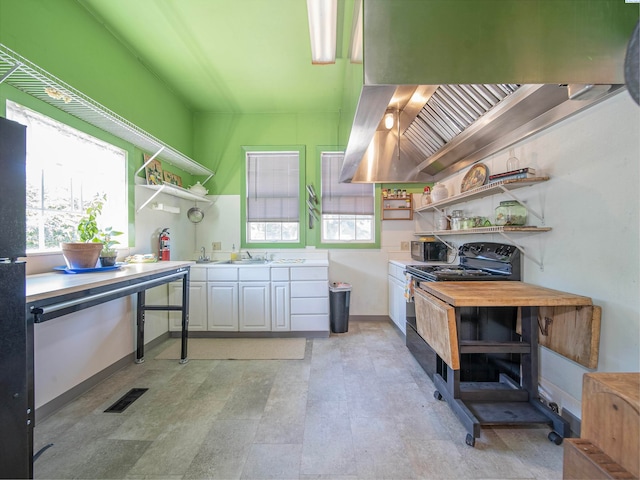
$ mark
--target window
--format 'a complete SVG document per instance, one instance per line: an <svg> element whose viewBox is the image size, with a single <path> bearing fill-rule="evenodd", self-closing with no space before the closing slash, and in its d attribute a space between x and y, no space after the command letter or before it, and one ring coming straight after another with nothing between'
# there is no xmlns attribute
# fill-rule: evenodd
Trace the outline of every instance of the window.
<svg viewBox="0 0 640 480"><path fill-rule="evenodd" d="M102 229L110 226L117 231L128 232L126 177L127 168L125 151L13 102L7 100L7 118L27 126L27 160L26 164L27 190L26 208L27 214L27 253L59 251L61 242L72 240L76 233L76 226L85 209L96 194L106 194L107 201L97 222ZM126 233L117 240L126 247L127 243Z"/></svg>
<svg viewBox="0 0 640 480"><path fill-rule="evenodd" d="M295 243L300 241L300 154L296 151L284 151L280 152L246 152L246 208L247 230L246 235L248 243L269 242Z"/></svg>
<svg viewBox="0 0 640 480"><path fill-rule="evenodd" d="M321 152L322 183L321 187L322 215L322 242L327 243L339 242L362 243L373 243L375 239L374 219L375 209L374 184L339 183L339 178L344 158L344 152Z"/></svg>

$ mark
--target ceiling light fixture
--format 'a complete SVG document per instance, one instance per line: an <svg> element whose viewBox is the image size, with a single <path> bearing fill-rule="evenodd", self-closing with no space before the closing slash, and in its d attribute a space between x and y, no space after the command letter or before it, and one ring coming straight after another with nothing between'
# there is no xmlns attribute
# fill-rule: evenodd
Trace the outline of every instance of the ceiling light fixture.
<svg viewBox="0 0 640 480"><path fill-rule="evenodd" d="M312 60L312 64L335 64L336 54L337 5L337 0L307 0L307 5L310 35L311 44Z"/></svg>
<svg viewBox="0 0 640 480"><path fill-rule="evenodd" d="M362 0L356 0L354 4L354 10L352 26L350 50L350 59L351 63L363 63L363 44L362 21Z"/></svg>

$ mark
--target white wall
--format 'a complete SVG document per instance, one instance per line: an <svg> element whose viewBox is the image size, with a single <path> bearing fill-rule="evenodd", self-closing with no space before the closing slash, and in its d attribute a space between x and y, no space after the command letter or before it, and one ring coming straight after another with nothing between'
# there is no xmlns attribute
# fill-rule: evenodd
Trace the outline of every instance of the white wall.
<svg viewBox="0 0 640 480"><path fill-rule="evenodd" d="M543 270L527 257L524 263L524 282L591 297L594 303L603 307L598 371L640 371L640 235L639 231L640 191L640 109L625 91L615 96L517 145L514 151L522 166L534 166L539 174L551 176L550 181L540 185L515 191L530 206L543 212L546 225L554 228L551 232L532 235L520 234L512 238L532 257L543 262ZM582 375L589 370L545 348L541 348L540 373L542 387L553 396L553 400L579 417L582 388ZM499 201L508 197L499 195L455 207L477 215L491 215ZM508 150L483 160L491 172L505 171ZM444 180L452 195L458 193L465 171ZM503 241L502 236L448 237L458 244L474 240ZM542 225L537 219L530 217L530 224Z"/></svg>

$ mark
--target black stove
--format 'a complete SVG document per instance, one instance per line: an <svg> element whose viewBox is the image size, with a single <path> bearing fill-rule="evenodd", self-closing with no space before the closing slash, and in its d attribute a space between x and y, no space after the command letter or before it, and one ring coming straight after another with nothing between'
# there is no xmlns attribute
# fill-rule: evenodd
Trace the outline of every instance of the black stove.
<svg viewBox="0 0 640 480"><path fill-rule="evenodd" d="M415 280L431 282L436 281L521 280L521 255L517 247L505 244L484 242L476 242L461 245L458 252L459 260L459 265L407 265L406 270Z"/></svg>

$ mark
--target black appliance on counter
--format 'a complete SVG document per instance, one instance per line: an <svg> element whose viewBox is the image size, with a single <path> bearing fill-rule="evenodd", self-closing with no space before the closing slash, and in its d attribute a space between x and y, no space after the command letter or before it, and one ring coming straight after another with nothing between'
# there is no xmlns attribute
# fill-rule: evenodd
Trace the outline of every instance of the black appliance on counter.
<svg viewBox="0 0 640 480"><path fill-rule="evenodd" d="M410 274L418 288L420 282L457 281L521 280L521 254L517 247L512 245L486 242L475 242L461 245L458 251L459 265L407 265L405 273ZM465 338L502 338L506 341L511 340L513 325L517 319L517 307L462 307L458 333ZM466 354L461 357L461 381L496 381L500 373L505 373L519 381L519 359L510 354ZM407 304L406 331L406 346L432 380L435 373L446 372L446 366L436 353L417 332L415 305L412 301Z"/></svg>
<svg viewBox="0 0 640 480"><path fill-rule="evenodd" d="M0 223L2 230L0 237L0 297L2 304L0 311L0 424L2 428L0 435L0 478L33 478L33 424L34 420L33 377L33 333L33 321L28 324L25 306L25 262L18 259L26 256L26 126L0 117L0 169L3 173L0 177L0 190L2 194L0 205Z"/></svg>
<svg viewBox="0 0 640 480"><path fill-rule="evenodd" d="M448 248L443 242L437 241L411 241L411 258L416 261L427 262L435 261L436 262L447 262Z"/></svg>

